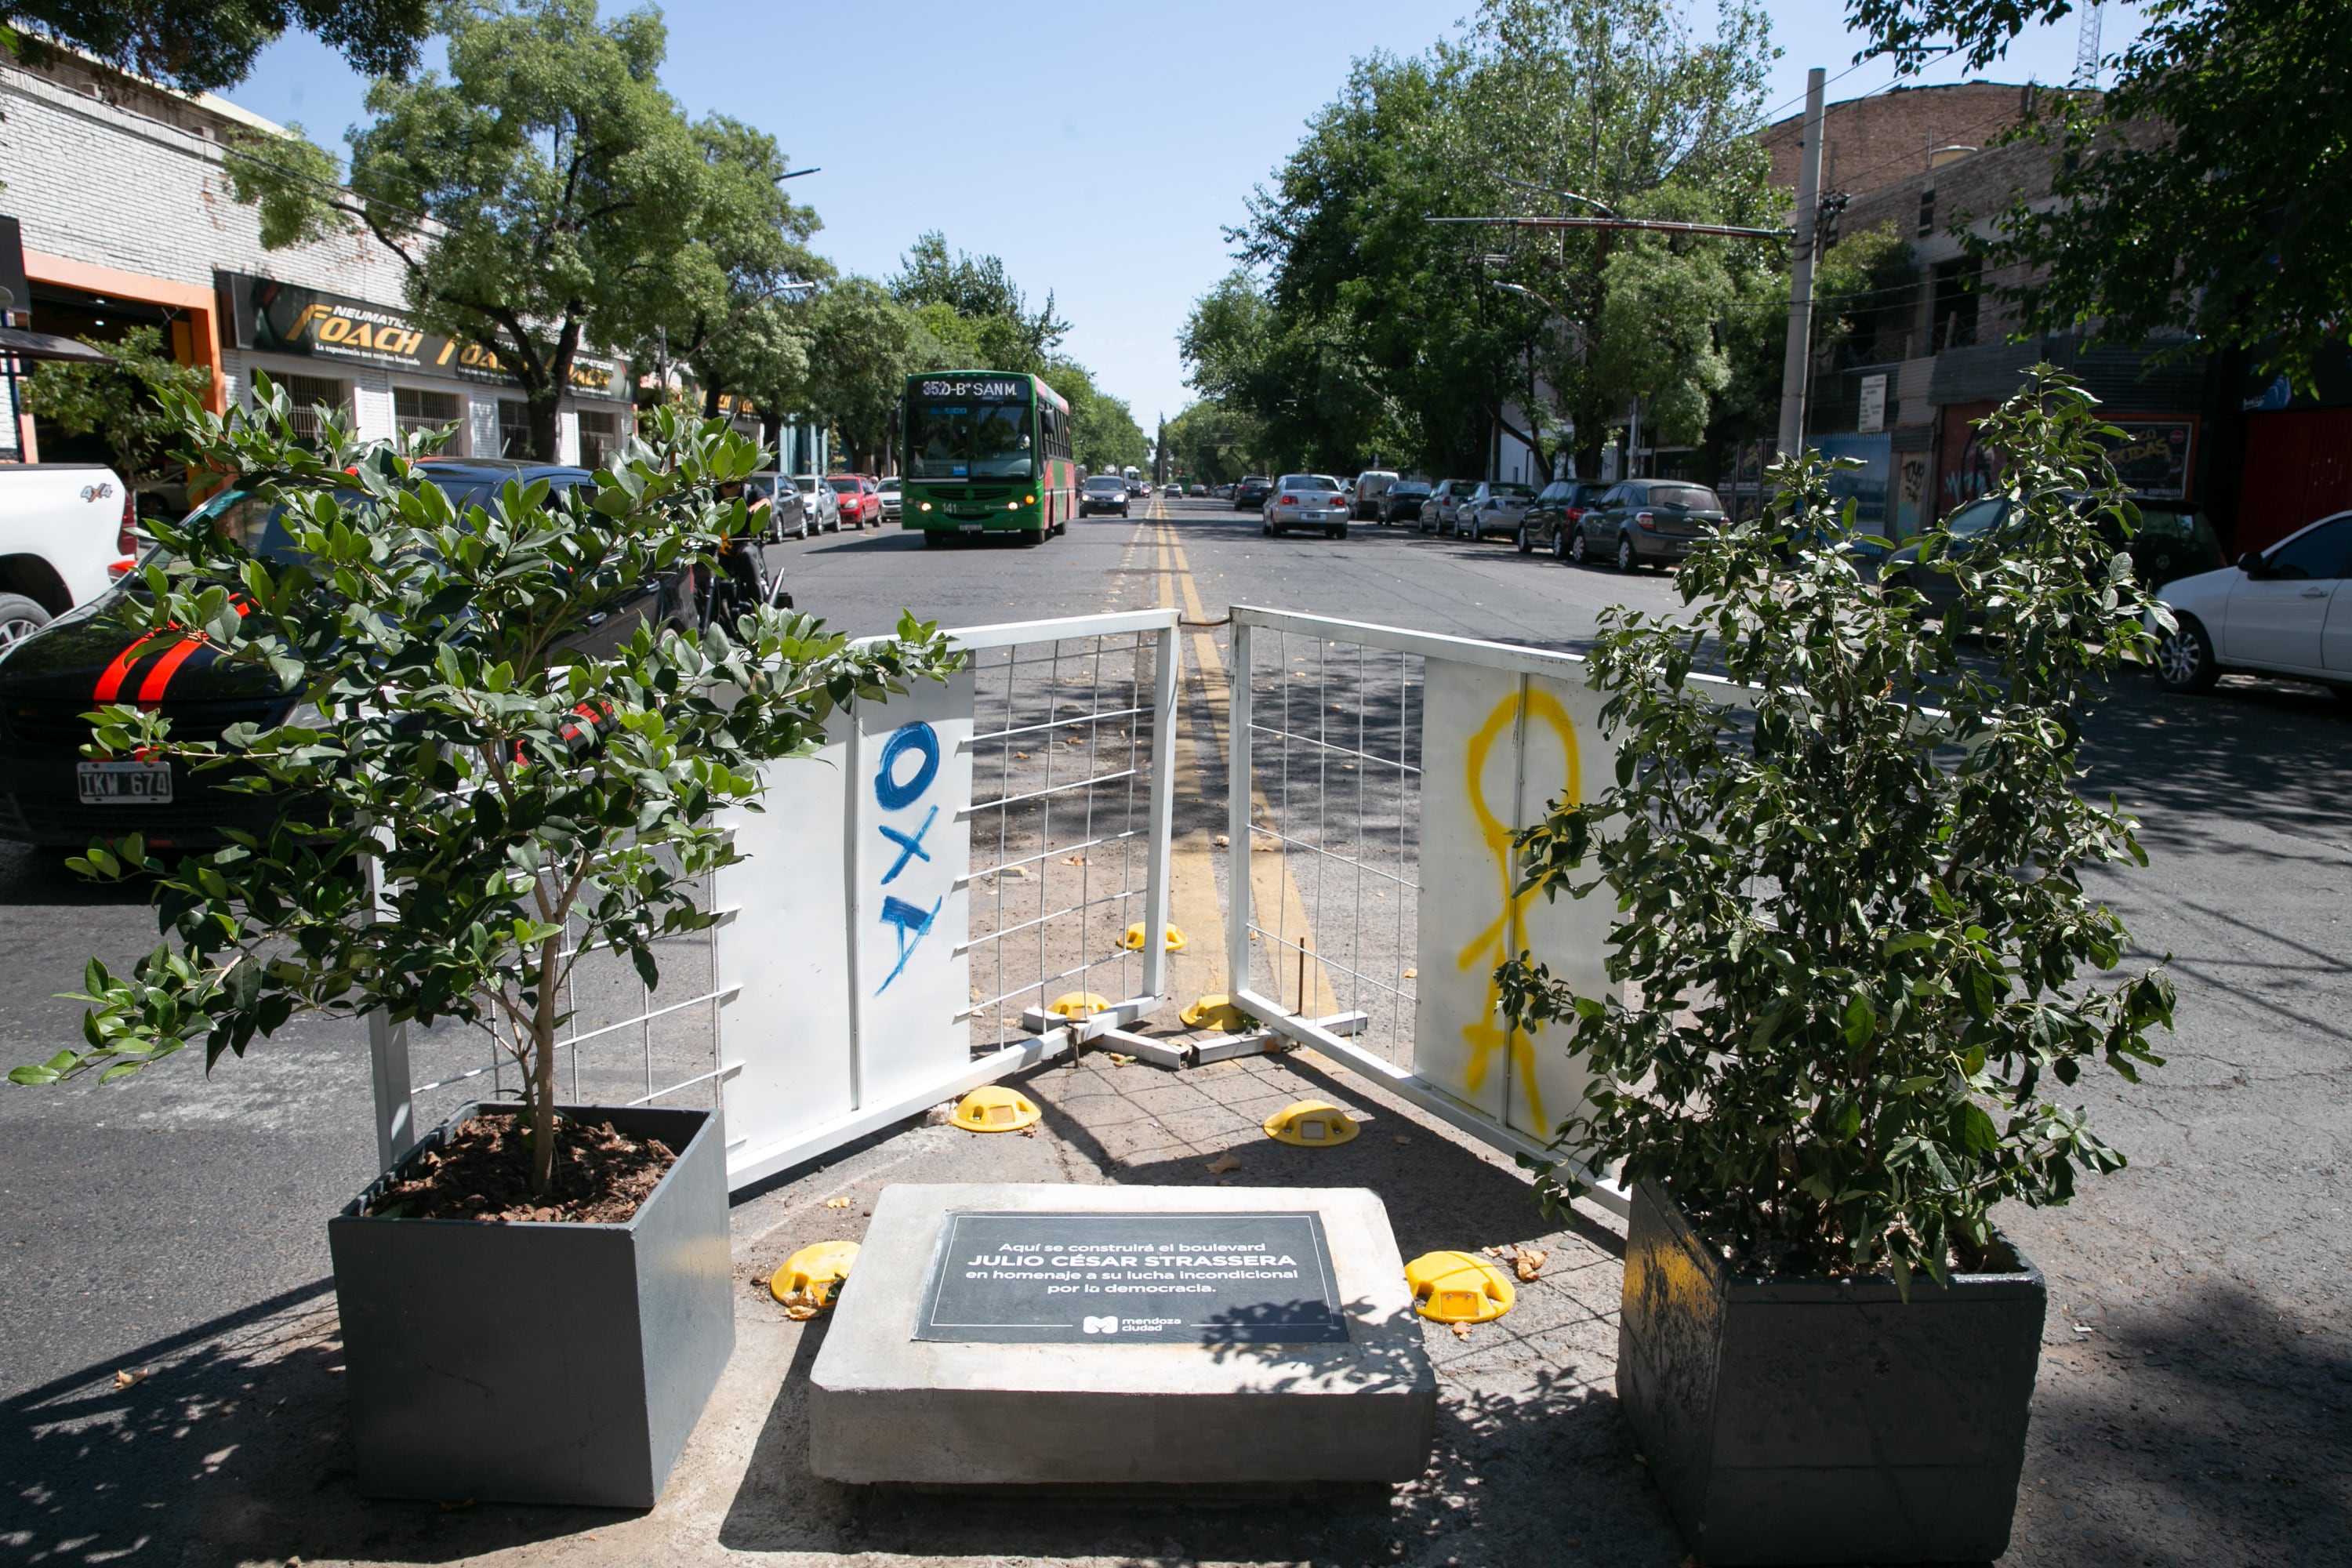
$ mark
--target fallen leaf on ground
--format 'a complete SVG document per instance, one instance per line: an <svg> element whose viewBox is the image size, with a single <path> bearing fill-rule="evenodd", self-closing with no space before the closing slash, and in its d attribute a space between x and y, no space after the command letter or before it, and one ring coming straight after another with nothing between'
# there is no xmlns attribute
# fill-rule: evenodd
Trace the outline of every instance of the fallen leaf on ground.
<svg viewBox="0 0 2352 1568"><path fill-rule="evenodd" d="M845 1208L851 1206L852 1199L846 1196L840 1196L826 1199L824 1205L829 1208Z"/></svg>
<svg viewBox="0 0 2352 1568"><path fill-rule="evenodd" d="M1131 1055L1116 1052L1106 1052L1106 1056L1108 1060L1117 1065L1122 1066L1131 1064L1136 1058Z"/></svg>
<svg viewBox="0 0 2352 1568"><path fill-rule="evenodd" d="M1223 835L1213 837L1213 845L1217 847L1229 847L1231 843L1230 837Z"/></svg>
<svg viewBox="0 0 2352 1568"><path fill-rule="evenodd" d="M1460 1340L1466 1341L1470 1338L1470 1327L1467 1323L1457 1322L1451 1325L1452 1331L1455 1337Z"/></svg>
<svg viewBox="0 0 2352 1568"><path fill-rule="evenodd" d="M1221 1174L1240 1169L1243 1163L1237 1157L1229 1152L1207 1163L1205 1169L1213 1174Z"/></svg>
<svg viewBox="0 0 2352 1568"><path fill-rule="evenodd" d="M1073 855L1063 858L1062 863L1066 865L1080 866L1086 864L1086 858L1082 855Z"/></svg>
<svg viewBox="0 0 2352 1568"><path fill-rule="evenodd" d="M1033 1124L1020 1129L1021 1136L1035 1139L1039 1134L1039 1130L1036 1125Z"/></svg>
<svg viewBox="0 0 2352 1568"><path fill-rule="evenodd" d="M1394 1142L1400 1146L1408 1145L1412 1142L1409 1136L1395 1136Z"/></svg>
<svg viewBox="0 0 2352 1568"><path fill-rule="evenodd" d="M1402 978L1411 979L1417 977L1417 969L1409 968L1403 971Z"/></svg>
<svg viewBox="0 0 2352 1568"><path fill-rule="evenodd" d="M1546 1251L1521 1247L1514 1260L1514 1271L1523 1283L1536 1280L1549 1255Z"/></svg>
<svg viewBox="0 0 2352 1568"><path fill-rule="evenodd" d="M1017 760L1030 760L1030 753L1016 751L1013 754Z"/></svg>
<svg viewBox="0 0 2352 1568"><path fill-rule="evenodd" d="M145 1380L150 1374L147 1369L118 1370L114 1379L116 1386L120 1389L127 1389Z"/></svg>

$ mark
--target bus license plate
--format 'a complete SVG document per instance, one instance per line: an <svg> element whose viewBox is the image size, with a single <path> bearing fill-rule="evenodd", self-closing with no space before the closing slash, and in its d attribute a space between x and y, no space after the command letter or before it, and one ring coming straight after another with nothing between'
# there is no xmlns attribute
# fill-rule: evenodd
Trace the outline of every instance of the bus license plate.
<svg viewBox="0 0 2352 1568"><path fill-rule="evenodd" d="M174 796L171 764L160 762L84 762L77 764L79 801L86 805L129 804L170 804Z"/></svg>
<svg viewBox="0 0 2352 1568"><path fill-rule="evenodd" d="M983 531L985 524L976 521L963 521L957 525L959 532L967 532L975 533Z"/></svg>

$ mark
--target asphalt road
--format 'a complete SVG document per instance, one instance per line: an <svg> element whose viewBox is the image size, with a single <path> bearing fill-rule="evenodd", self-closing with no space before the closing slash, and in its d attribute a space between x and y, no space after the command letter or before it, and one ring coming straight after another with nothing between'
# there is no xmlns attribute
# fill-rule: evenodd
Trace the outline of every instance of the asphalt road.
<svg viewBox="0 0 2352 1568"><path fill-rule="evenodd" d="M2352 1131L2352 707L2295 684L2231 678L2206 700L2171 700L2137 678L2125 680L2089 728L2087 784L2139 812L2152 866L2098 877L2149 956L2169 955L2182 997L2168 1063L2137 1089L2088 1074L2079 1097L2133 1167L2087 1186L2073 1208L2003 1217L2052 1280L2052 1311L2013 1562L2326 1562L2352 1518L2352 1318L2347 1318L2346 1170ZM209 1336L328 1289L323 1221L373 1174L364 1044L353 1028L300 1023L208 1077L188 1058L118 1086L0 1091L0 1400L26 1412L46 1390ZM1081 522L1046 544L929 550L897 528L776 546L770 563L803 607L854 633L887 630L902 606L950 627L1161 603L1170 574L1160 542L1178 541L1208 617L1236 601L1548 647L1576 647L1609 604L1673 605L1672 581L1521 558L1506 543L1474 544L1359 523L1347 542L1262 539L1255 519L1214 501L1184 501ZM89 953L125 963L152 942L152 921L137 895L89 890L42 858L0 850L0 1047L12 1062L44 1058L76 1031L79 1005L66 1000Z"/></svg>

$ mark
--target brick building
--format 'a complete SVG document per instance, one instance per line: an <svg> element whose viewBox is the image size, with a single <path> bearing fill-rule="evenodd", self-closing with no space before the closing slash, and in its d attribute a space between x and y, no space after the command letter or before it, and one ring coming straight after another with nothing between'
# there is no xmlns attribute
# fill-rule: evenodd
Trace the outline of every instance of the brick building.
<svg viewBox="0 0 2352 1568"><path fill-rule="evenodd" d="M264 370L305 405L318 402L349 413L360 436L384 438L399 428L459 426L451 450L468 456L521 455L528 449L527 405L487 348L420 331L404 307L404 263L364 232L274 251L261 246L257 210L233 199L222 163L226 142L236 132L280 129L211 94L190 98L71 57L34 68L0 57L1 244L12 217L19 234L29 298L14 301L15 320L42 331L106 340L141 324L162 328L165 345L181 363L212 369L215 410L250 396L252 373ZM583 354L558 420L562 458L593 463L634 429L635 374L624 358ZM8 408L0 415L22 437L20 457L101 456ZM824 445L816 432L788 430L785 460L798 471L822 471Z"/></svg>
<svg viewBox="0 0 2352 1568"><path fill-rule="evenodd" d="M1960 153L1979 151L2021 118L2033 89L2001 83L1970 82L1951 85L1898 88L1824 107L1822 190L1864 192L1920 173ZM1759 138L1771 156L1770 184L1793 197L1800 172L1802 113L1772 123Z"/></svg>

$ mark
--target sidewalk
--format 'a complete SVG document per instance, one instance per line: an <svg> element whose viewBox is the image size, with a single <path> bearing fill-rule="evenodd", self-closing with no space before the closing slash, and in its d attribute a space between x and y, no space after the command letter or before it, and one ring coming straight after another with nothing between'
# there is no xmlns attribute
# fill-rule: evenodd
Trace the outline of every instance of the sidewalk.
<svg viewBox="0 0 2352 1568"><path fill-rule="evenodd" d="M1034 1074L1025 1087L1048 1110L1038 1136L978 1136L932 1122L899 1129L735 1207L740 1347L658 1508L650 1513L375 1502L356 1495L345 1446L331 1293L273 1304L184 1346L161 1347L129 1387L107 1374L16 1401L6 1456L16 1498L5 1540L26 1562L568 1563L868 1563L1679 1564L1685 1555L1617 1416L1612 1381L1621 1236L1582 1212L1564 1227L1543 1220L1519 1174L1307 1055L1224 1063L1181 1076L1096 1056ZM1396 1491L1234 1503L990 1500L900 1495L864 1498L806 1474L803 1389L824 1325L792 1323L751 1281L808 1241L860 1235L874 1197L888 1183L960 1180L1211 1184L1208 1162L1230 1150L1249 1184L1370 1185L1384 1196L1404 1253L1520 1242L1551 1254L1513 1313L1463 1338L1427 1325L1444 1394L1435 1460L1424 1479ZM2345 1366L2274 1313L2253 1317L2230 1282L2144 1269L2130 1282L2143 1307L2095 1306L2079 1281L2128 1268L2116 1226L2080 1208L2017 1226L2053 1276L2053 1314L2011 1564L2323 1563L2341 1546ZM1362 1137L1328 1152L1289 1148L1263 1138L1256 1123L1275 1107L1309 1094L1370 1114ZM2182 1321L2165 1329L2146 1304L2161 1296Z"/></svg>

